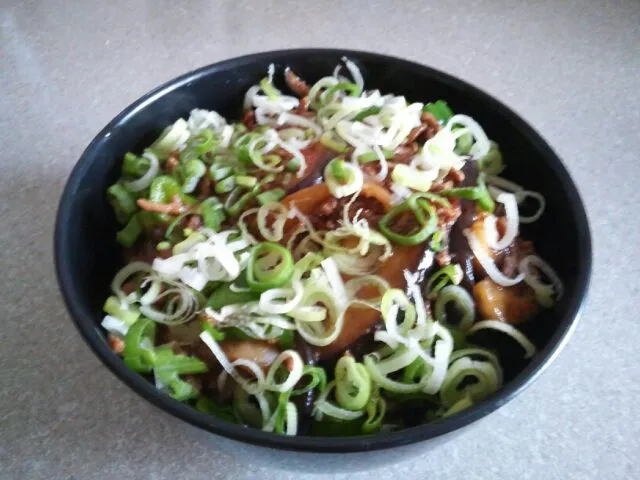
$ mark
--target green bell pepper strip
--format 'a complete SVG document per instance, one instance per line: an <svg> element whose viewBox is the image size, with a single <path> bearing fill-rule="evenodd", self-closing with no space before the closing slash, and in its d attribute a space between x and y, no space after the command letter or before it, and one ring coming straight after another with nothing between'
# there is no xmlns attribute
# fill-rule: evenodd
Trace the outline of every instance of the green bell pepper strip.
<svg viewBox="0 0 640 480"><path fill-rule="evenodd" d="M125 346L122 354L125 364L129 368L140 373L150 373L154 366L155 357L153 345L155 341L156 325L153 321L144 317L140 317L128 330L124 340ZM145 346L145 339L149 345Z"/></svg>
<svg viewBox="0 0 640 480"><path fill-rule="evenodd" d="M212 399L202 394L197 400L195 406L196 409L201 412L213 415L216 417L232 423L239 423L233 412L232 408L228 406L223 407L219 405Z"/></svg>
<svg viewBox="0 0 640 480"><path fill-rule="evenodd" d="M166 371L155 372L156 381L159 381L165 384L168 389L168 394L177 401L184 401L196 398L199 394L198 389L191 384L181 379L176 372L167 370Z"/></svg>
<svg viewBox="0 0 640 480"><path fill-rule="evenodd" d="M381 111L381 108L376 106L372 106L360 111L354 118L353 116L353 121L360 121L360 122L369 116L377 114Z"/></svg>
<svg viewBox="0 0 640 480"><path fill-rule="evenodd" d="M210 296L207 302L207 306L215 310L219 310L223 307L228 305L241 304L258 300L261 294L251 291L231 291L229 283L225 283L216 288Z"/></svg>
<svg viewBox="0 0 640 480"><path fill-rule="evenodd" d="M275 189L268 191L263 192L257 195L256 198L261 205L265 205L272 202L277 202L283 198L286 194L285 190L281 188L275 188Z"/></svg>
<svg viewBox="0 0 640 480"><path fill-rule="evenodd" d="M216 232L219 232L226 217L222 203L216 197L209 197L202 202L199 207L199 212L202 218L204 226L211 229Z"/></svg>
<svg viewBox="0 0 640 480"><path fill-rule="evenodd" d="M150 164L150 160L144 157L140 157L130 152L127 152L124 157L122 169L122 173L129 176L138 178L144 175L149 168Z"/></svg>
<svg viewBox="0 0 640 480"><path fill-rule="evenodd" d="M206 373L208 369L207 365L203 361L196 357L175 353L170 345L164 345L155 348L155 352L154 369L156 373L167 372L172 372L178 374L191 374Z"/></svg>
<svg viewBox="0 0 640 480"><path fill-rule="evenodd" d="M227 336L226 333L219 330L210 324L206 321L202 322L203 331L205 331L209 333L214 339L215 340L219 342L224 340Z"/></svg>
<svg viewBox="0 0 640 480"><path fill-rule="evenodd" d="M193 159L188 161L180 168L180 172L183 179L182 186L182 191L185 193L192 193L196 188L200 180L206 173L206 165L200 159Z"/></svg>
<svg viewBox="0 0 640 480"><path fill-rule="evenodd" d="M129 310L122 308L121 301L115 296L108 297L103 306L103 311L109 315L113 316L127 325L132 326L140 318L140 313L137 308L131 306Z"/></svg>
<svg viewBox="0 0 640 480"><path fill-rule="evenodd" d="M263 242L254 246L251 251L246 272L246 280L249 288L255 292L263 292L270 289L280 287L290 280L294 271L294 263L293 258L289 250L275 243L267 242ZM278 257L277 262L274 267L272 258L268 258L269 262L268 268L261 265L263 256L273 257L274 255Z"/></svg>
<svg viewBox="0 0 640 480"><path fill-rule="evenodd" d="M140 236L142 232L142 226L140 222L138 214L134 215L131 218L125 227L116 233L116 238L117 242L126 247L132 247Z"/></svg>
<svg viewBox="0 0 640 480"><path fill-rule="evenodd" d="M126 224L128 221L135 213L138 209L135 196L125 188L122 184L117 183L110 186L107 191L107 195L116 216L117 221L122 224Z"/></svg>
<svg viewBox="0 0 640 480"><path fill-rule="evenodd" d="M258 189L256 185L251 191L246 191L241 187L236 187L229 195L225 201L225 209L228 214L233 217L238 216L248 205L252 199L256 196ZM245 191L245 193L241 192Z"/></svg>
<svg viewBox="0 0 640 480"><path fill-rule="evenodd" d="M423 112L427 112L433 115L438 121L442 125L446 124L449 120L454 114L448 105L444 100L438 100L435 102L426 104L423 108Z"/></svg>
<svg viewBox="0 0 640 480"><path fill-rule="evenodd" d="M174 177L163 175L155 178L150 185L149 200L155 203L161 203L163 204L170 203L173 199L175 195L180 195L182 191L181 187Z"/></svg>
<svg viewBox="0 0 640 480"><path fill-rule="evenodd" d="M437 219L435 208L418 195L413 195L401 204L393 208L382 217L379 222L379 228L381 233L390 240L401 245L417 245L427 240L429 236L436 231ZM411 212L420 228L417 232L405 235L395 232L391 229L393 222L397 217L406 212Z"/></svg>

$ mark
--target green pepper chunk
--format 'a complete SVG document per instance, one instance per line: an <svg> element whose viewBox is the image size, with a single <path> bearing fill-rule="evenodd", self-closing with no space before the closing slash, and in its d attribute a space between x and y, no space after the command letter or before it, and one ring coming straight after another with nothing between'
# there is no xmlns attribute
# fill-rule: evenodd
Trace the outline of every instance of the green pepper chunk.
<svg viewBox="0 0 640 480"><path fill-rule="evenodd" d="M410 197L403 203L393 208L382 217L379 222L379 229L384 236L395 243L402 245L416 245L422 243L428 239L428 237L436 231L437 219L435 208L431 205L423 198L421 198L421 193ZM394 231L391 228L394 222L398 217L407 212L411 212L419 226L419 230L408 234L401 234Z"/></svg>
<svg viewBox="0 0 640 480"><path fill-rule="evenodd" d="M117 232L116 237L117 242L126 247L132 247L135 243L139 237L142 232L142 227L139 219L136 213L129 221L125 227L121 230Z"/></svg>
<svg viewBox="0 0 640 480"><path fill-rule="evenodd" d="M198 411L213 415L216 417L232 423L238 423L231 407L218 405L213 399L204 395L201 395L196 402L195 407Z"/></svg>
<svg viewBox="0 0 640 480"><path fill-rule="evenodd" d="M246 280L250 289L255 292L263 292L270 289L280 287L290 280L294 270L294 262L291 253L285 248L275 243L268 242L264 242L254 246L251 252L246 272Z"/></svg>
<svg viewBox="0 0 640 480"><path fill-rule="evenodd" d="M125 344L123 355L124 363L131 369L140 373L149 373L153 369L155 357L153 345L155 341L156 325L153 321L144 317L140 317L128 330L124 340Z"/></svg>
<svg viewBox="0 0 640 480"><path fill-rule="evenodd" d="M117 221L122 224L126 224L135 213L137 210L136 199L134 195L126 189L123 185L117 183L110 186L107 191L107 195L110 202L115 213Z"/></svg>
<svg viewBox="0 0 640 480"><path fill-rule="evenodd" d="M466 187L452 188L444 190L440 193L445 196L449 196L477 201L480 208L488 212L493 212L495 208L495 204L486 186L484 173L480 173L478 177L478 184L474 187Z"/></svg>
<svg viewBox="0 0 640 480"><path fill-rule="evenodd" d="M438 121L442 125L446 124L449 120L454 114L448 105L444 100L438 100L435 102L426 104L423 108L423 112L427 112L433 115Z"/></svg>

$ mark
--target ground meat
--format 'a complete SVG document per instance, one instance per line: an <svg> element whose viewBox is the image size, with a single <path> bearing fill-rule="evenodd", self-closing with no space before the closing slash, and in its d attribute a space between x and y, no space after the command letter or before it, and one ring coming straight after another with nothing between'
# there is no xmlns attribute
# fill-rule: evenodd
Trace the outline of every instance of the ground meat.
<svg viewBox="0 0 640 480"><path fill-rule="evenodd" d="M116 335L109 333L107 337L108 339L108 343L110 348L114 353L119 354L123 352L125 345L124 340L120 337Z"/></svg>
<svg viewBox="0 0 640 480"><path fill-rule="evenodd" d="M413 143L402 145L398 147L394 150L394 156L390 160L395 163L408 164L411 159L419 152L420 147L417 142L413 142Z"/></svg>
<svg viewBox="0 0 640 480"><path fill-rule="evenodd" d="M331 197L319 204L310 216L311 221L316 229L325 230L334 230L340 226L343 216L343 211L344 207L351 199L351 197L337 199ZM383 205L379 203L375 198L360 196L351 204L348 214L351 219L360 211L359 218L364 218L371 225L376 225L385 212Z"/></svg>
<svg viewBox="0 0 640 480"><path fill-rule="evenodd" d="M202 225L202 217L199 215L192 215L188 217L184 228L188 228L194 231L198 230Z"/></svg>
<svg viewBox="0 0 640 480"><path fill-rule="evenodd" d="M406 139L404 143L406 144L410 144L418 140L418 139L421 135L426 130L426 126L425 125L421 125L413 128Z"/></svg>
<svg viewBox="0 0 640 480"><path fill-rule="evenodd" d="M455 186L456 184L456 186L460 184L464 181L465 177L464 173L460 170L452 168L451 168L445 178L445 181L452 181Z"/></svg>
<svg viewBox="0 0 640 480"><path fill-rule="evenodd" d="M288 67L285 71L285 80L287 85L291 91L301 98L307 96L309 92L309 88L308 84L299 77Z"/></svg>
<svg viewBox="0 0 640 480"><path fill-rule="evenodd" d="M431 113L427 112L423 112L421 115L421 120L422 124L425 128L422 137L425 141L431 138L439 131L441 127L438 121Z"/></svg>
<svg viewBox="0 0 640 480"><path fill-rule="evenodd" d="M172 174L179 165L180 161L180 155L179 151L175 151L170 154L165 164L165 172L168 174Z"/></svg>
<svg viewBox="0 0 640 480"><path fill-rule="evenodd" d="M254 111L251 109L246 111L242 119L242 123L250 130L253 130L256 126L257 124L255 119L255 115Z"/></svg>

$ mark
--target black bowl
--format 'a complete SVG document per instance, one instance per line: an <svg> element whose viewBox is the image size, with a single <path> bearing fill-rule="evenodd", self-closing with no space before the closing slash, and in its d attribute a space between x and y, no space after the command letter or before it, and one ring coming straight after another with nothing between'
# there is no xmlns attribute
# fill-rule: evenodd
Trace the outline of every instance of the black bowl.
<svg viewBox="0 0 640 480"><path fill-rule="evenodd" d="M318 453L362 453L350 457L364 460L368 466L373 459L386 462L383 452L399 448L416 452L496 410L524 390L554 359L574 328L587 290L591 268L591 242L585 210L574 184L558 157L541 137L521 118L497 100L471 85L431 68L393 57L354 51L305 49L277 51L245 56L208 66L175 79L145 95L122 112L99 133L85 151L71 174L60 202L55 233L55 255L58 279L68 308L77 327L85 340L105 365L136 392L166 412L205 431L248 444L298 453L297 458L319 458ZM542 314L529 334L540 349L531 362L514 373L499 392L477 405L450 418L396 432L360 437L286 437L234 425L201 413L158 392L153 385L126 368L122 361L110 351L100 327L101 306L108 293L110 280L121 264L121 252L115 241L116 223L104 192L118 177L121 159L127 150L139 151L150 143L166 125L195 108L213 109L230 118L239 118L243 96L247 88L261 79L272 62L278 67L291 66L299 75L312 81L329 74L344 54L361 67L367 87L404 95L410 100L427 101L444 98L455 112L471 114L484 128L489 136L500 144L508 166L505 176L543 194L547 200L547 210L540 220L524 229L524 236L535 240L539 253L556 268L566 287L565 294L555 307ZM264 453L265 448L256 448L253 452Z"/></svg>

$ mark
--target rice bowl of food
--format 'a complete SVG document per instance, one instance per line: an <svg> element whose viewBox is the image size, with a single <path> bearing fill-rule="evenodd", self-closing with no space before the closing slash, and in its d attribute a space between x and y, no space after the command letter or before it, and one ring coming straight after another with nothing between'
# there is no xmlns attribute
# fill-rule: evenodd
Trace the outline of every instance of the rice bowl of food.
<svg viewBox="0 0 640 480"><path fill-rule="evenodd" d="M575 324L590 277L591 249L586 215L574 185L556 155L528 125L496 100L459 80L411 62L368 53L325 50L293 50L247 56L210 66L169 82L126 109L94 139L72 174L60 204L56 234L56 261L61 288L78 329L105 364L136 391L171 414L206 431L264 449L317 453L367 453L410 445L414 450L486 415L523 390L555 356Z"/></svg>

